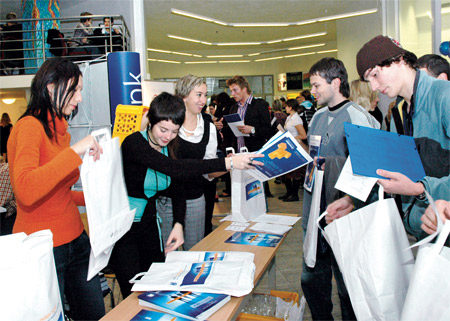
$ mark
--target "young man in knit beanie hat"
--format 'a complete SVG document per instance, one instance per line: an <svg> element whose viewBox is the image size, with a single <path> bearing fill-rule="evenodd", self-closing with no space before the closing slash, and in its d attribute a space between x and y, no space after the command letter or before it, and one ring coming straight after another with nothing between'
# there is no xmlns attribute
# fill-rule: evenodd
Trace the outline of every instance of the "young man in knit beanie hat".
<svg viewBox="0 0 450 321"><path fill-rule="evenodd" d="M399 43L387 36L377 36L364 45L357 54L357 70L362 79L369 82L373 90L378 90L391 98L397 98L397 104L403 101L402 112L398 112L398 106L394 107L399 115L398 119L391 122L391 131L417 138L425 137L438 143L442 149L450 150L450 82L433 78L423 71L414 68L416 58L414 54L402 48ZM440 178L427 176L415 183L403 174L379 169L376 174L387 178L378 180L379 184L383 186L386 192L401 195L402 209L405 215L404 222L407 231L418 238L423 238L425 234L421 227L421 218L429 204L425 196L425 189L435 199L450 200L450 175L447 168ZM350 197L346 196L328 206L326 220L328 224L335 219L347 214L353 209L353 203Z"/></svg>

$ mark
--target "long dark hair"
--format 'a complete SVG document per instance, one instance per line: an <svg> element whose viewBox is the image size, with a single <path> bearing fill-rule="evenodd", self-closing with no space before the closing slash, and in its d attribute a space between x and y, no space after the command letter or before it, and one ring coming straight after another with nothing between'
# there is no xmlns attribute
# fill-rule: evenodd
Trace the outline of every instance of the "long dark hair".
<svg viewBox="0 0 450 321"><path fill-rule="evenodd" d="M31 94L29 103L25 112L20 118L27 116L32 116L36 118L40 121L44 128L46 134L51 140L54 134L50 128L49 114L53 124L53 130L56 131L55 117L61 119L65 117L62 111L63 109L73 96L78 85L79 79L82 75L77 65L65 58L56 57L46 60L36 74L32 81L31 88ZM53 85L53 91L51 96L48 87L49 83ZM68 118L75 116L78 109L75 109Z"/></svg>

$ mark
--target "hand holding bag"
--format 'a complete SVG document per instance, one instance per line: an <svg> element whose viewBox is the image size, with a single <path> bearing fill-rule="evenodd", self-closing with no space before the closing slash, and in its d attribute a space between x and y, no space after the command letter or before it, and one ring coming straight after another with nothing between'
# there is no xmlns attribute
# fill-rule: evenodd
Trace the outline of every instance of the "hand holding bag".
<svg viewBox="0 0 450 321"><path fill-rule="evenodd" d="M266 209L265 196L262 182L258 180L244 170L232 169L231 174L232 193L231 194L231 220L238 222L246 222L251 221L261 215L266 214ZM231 148L227 148L228 151L230 149L234 152ZM240 152L244 152L243 148Z"/></svg>
<svg viewBox="0 0 450 321"><path fill-rule="evenodd" d="M123 173L121 156L118 137L111 139L109 133L104 129L92 132L93 137L102 137L99 142L104 151L99 160L94 161L92 156L87 153L84 155L80 173L85 200L90 233L91 251L88 276L88 280L95 276L98 272L106 266L109 260L114 244L130 229L134 219L135 210L130 210L129 203Z"/></svg>
<svg viewBox="0 0 450 321"><path fill-rule="evenodd" d="M435 205L430 195L426 193L430 204L433 208L437 217L438 225L438 231L413 246L421 245L419 249L402 313L401 320L408 321L415 321L428 320L439 321L450 320L450 248L443 246L450 233L450 220L446 220L444 227ZM438 235L436 242L434 244L430 243L436 236Z"/></svg>
<svg viewBox="0 0 450 321"><path fill-rule="evenodd" d="M0 252L2 257L0 261L0 319L12 321L32 320L57 321L64 319L53 252L53 236L51 230L44 230L33 233L28 236L24 233L18 233L0 237Z"/></svg>
<svg viewBox="0 0 450 321"><path fill-rule="evenodd" d="M332 222L326 227L322 233L332 249L347 288L355 314L358 320L399 320L405 299L414 262L412 252L409 248L409 242L398 211L394 199L384 199L384 189L380 185L379 194L379 200ZM317 225L326 214L326 211L317 221Z"/></svg>
<svg viewBox="0 0 450 321"><path fill-rule="evenodd" d="M305 239L304 238L303 250L305 262L306 265L311 268L314 268L316 261L317 250L318 234L318 228L316 225L316 221L320 214L320 209L322 188L323 182L324 171L316 169L316 172L314 182L311 205Z"/></svg>

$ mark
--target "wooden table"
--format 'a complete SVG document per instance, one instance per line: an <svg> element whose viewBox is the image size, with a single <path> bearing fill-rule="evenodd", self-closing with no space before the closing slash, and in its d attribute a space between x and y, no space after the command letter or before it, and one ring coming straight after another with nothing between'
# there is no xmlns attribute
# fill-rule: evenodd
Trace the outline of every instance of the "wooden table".
<svg viewBox="0 0 450 321"><path fill-rule="evenodd" d="M191 249L193 251L240 251L251 252L255 254L254 262L256 267L255 274L254 285L258 284L263 275L267 271L269 279L269 289L276 289L275 266L275 255L287 234L287 232L276 247L266 247L226 243L224 241L236 232L230 231L224 229L229 226L230 222L228 221L223 223L211 233ZM134 292L100 320L130 320L142 309L153 310L139 305L137 296L144 292ZM219 310L211 316L208 320L213 321L222 321L235 319L240 311L240 307L246 297L231 297L231 300ZM299 216L295 214L290 214L280 213L282 215ZM253 232L247 228L246 232Z"/></svg>

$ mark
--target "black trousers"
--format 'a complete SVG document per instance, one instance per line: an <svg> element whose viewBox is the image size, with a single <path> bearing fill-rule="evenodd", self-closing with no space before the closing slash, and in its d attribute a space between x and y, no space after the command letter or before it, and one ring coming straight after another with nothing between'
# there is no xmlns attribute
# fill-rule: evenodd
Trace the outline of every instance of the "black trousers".
<svg viewBox="0 0 450 321"><path fill-rule="evenodd" d="M160 238L155 215L152 219L148 219L143 222L134 222L131 228L115 245L110 259L109 264L115 274L119 284L124 299L131 294L131 290L132 286L129 282L135 275L141 272L147 272L153 262L164 262L165 258L160 246Z"/></svg>

